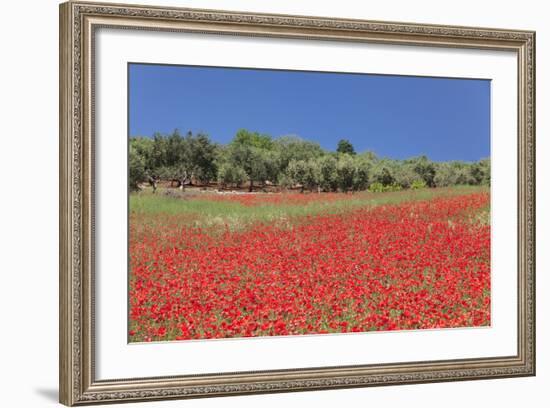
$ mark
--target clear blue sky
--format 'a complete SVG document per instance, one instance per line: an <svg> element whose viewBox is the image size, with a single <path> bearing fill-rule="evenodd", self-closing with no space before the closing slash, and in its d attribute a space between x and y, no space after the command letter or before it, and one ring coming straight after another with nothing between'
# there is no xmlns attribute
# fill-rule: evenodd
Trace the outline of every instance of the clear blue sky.
<svg viewBox="0 0 550 408"><path fill-rule="evenodd" d="M244 128L277 137L291 134L317 142L326 150L335 150L338 139L349 139L357 152L370 150L383 157L401 159L424 154L436 161L457 160L475 161L490 155L490 80L454 79L356 74L199 67L129 64L129 136L152 136L154 132L168 133L177 128L183 133L189 130L206 132L215 142L228 143L239 129Z"/></svg>

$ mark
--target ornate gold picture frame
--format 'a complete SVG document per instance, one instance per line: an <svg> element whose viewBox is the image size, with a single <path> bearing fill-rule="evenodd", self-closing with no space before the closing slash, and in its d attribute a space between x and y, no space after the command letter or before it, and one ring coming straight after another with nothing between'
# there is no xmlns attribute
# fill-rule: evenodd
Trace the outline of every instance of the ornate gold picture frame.
<svg viewBox="0 0 550 408"><path fill-rule="evenodd" d="M205 10L78 2L60 4L60 316L60 402L67 405L185 398L416 383L528 376L535 375L535 33L530 31L431 25ZM226 35L248 37L331 41L349 43L371 43L400 46L406 45L513 52L517 59L517 213L509 216L517 216L517 266L508 266L517 269L517 352L512 355L430 361L376 364L312 367L246 372L231 372L172 376L98 379L96 375L95 312L96 286L95 245L96 137L95 62L96 31L106 27L110 29Z"/></svg>

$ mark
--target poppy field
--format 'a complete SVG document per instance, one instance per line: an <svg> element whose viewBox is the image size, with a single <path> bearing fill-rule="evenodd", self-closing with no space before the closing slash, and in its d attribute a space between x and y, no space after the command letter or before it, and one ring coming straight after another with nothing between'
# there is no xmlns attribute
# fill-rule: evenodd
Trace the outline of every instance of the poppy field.
<svg viewBox="0 0 550 408"><path fill-rule="evenodd" d="M420 329L490 326L490 197L488 188L474 186L412 190L382 193L363 192L351 194L337 193L216 194L170 194L143 192L130 194L129 235L129 341L137 342Z"/></svg>

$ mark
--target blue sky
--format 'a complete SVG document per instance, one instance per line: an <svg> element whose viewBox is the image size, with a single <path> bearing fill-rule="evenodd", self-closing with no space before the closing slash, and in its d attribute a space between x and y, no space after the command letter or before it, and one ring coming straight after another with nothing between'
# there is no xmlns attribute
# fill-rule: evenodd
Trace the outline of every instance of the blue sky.
<svg viewBox="0 0 550 408"><path fill-rule="evenodd" d="M370 150L383 157L401 159L424 154L436 161L457 160L475 161L490 155L490 80L483 80L288 71L129 64L129 136L152 136L154 132L168 133L177 128L183 133L189 130L206 132L215 142L228 143L240 128L269 134L274 137L292 134L317 142L326 150L335 150L338 139L349 139L357 152Z"/></svg>

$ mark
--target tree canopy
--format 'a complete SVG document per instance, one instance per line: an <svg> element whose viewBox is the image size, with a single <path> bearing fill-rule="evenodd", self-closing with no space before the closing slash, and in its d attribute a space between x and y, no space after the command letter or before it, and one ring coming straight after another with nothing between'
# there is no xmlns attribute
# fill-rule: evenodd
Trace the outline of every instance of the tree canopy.
<svg viewBox="0 0 550 408"><path fill-rule="evenodd" d="M346 139L340 139L338 143L337 148L337 152L339 153L343 153L353 155L356 153L352 144Z"/></svg>
<svg viewBox="0 0 550 408"><path fill-rule="evenodd" d="M177 130L167 135L156 133L151 137L131 137L129 149L129 184L131 189L138 189L140 184L152 179L174 180L180 186L195 184L203 186L215 181L222 188L239 188L246 185L251 192L254 187L264 187L268 184L289 188L298 188L303 191L340 191L344 192L365 190L378 191L390 191L409 188L440 187L456 185L490 185L490 159L485 158L475 162L456 161L444 162L433 162L425 155L402 160L381 158L371 151L357 153L351 143L346 139L339 140L336 151L326 151L318 143L291 136L273 138L268 135L242 129L237 132L232 140L225 145L214 143L207 134L189 132L184 136Z"/></svg>

